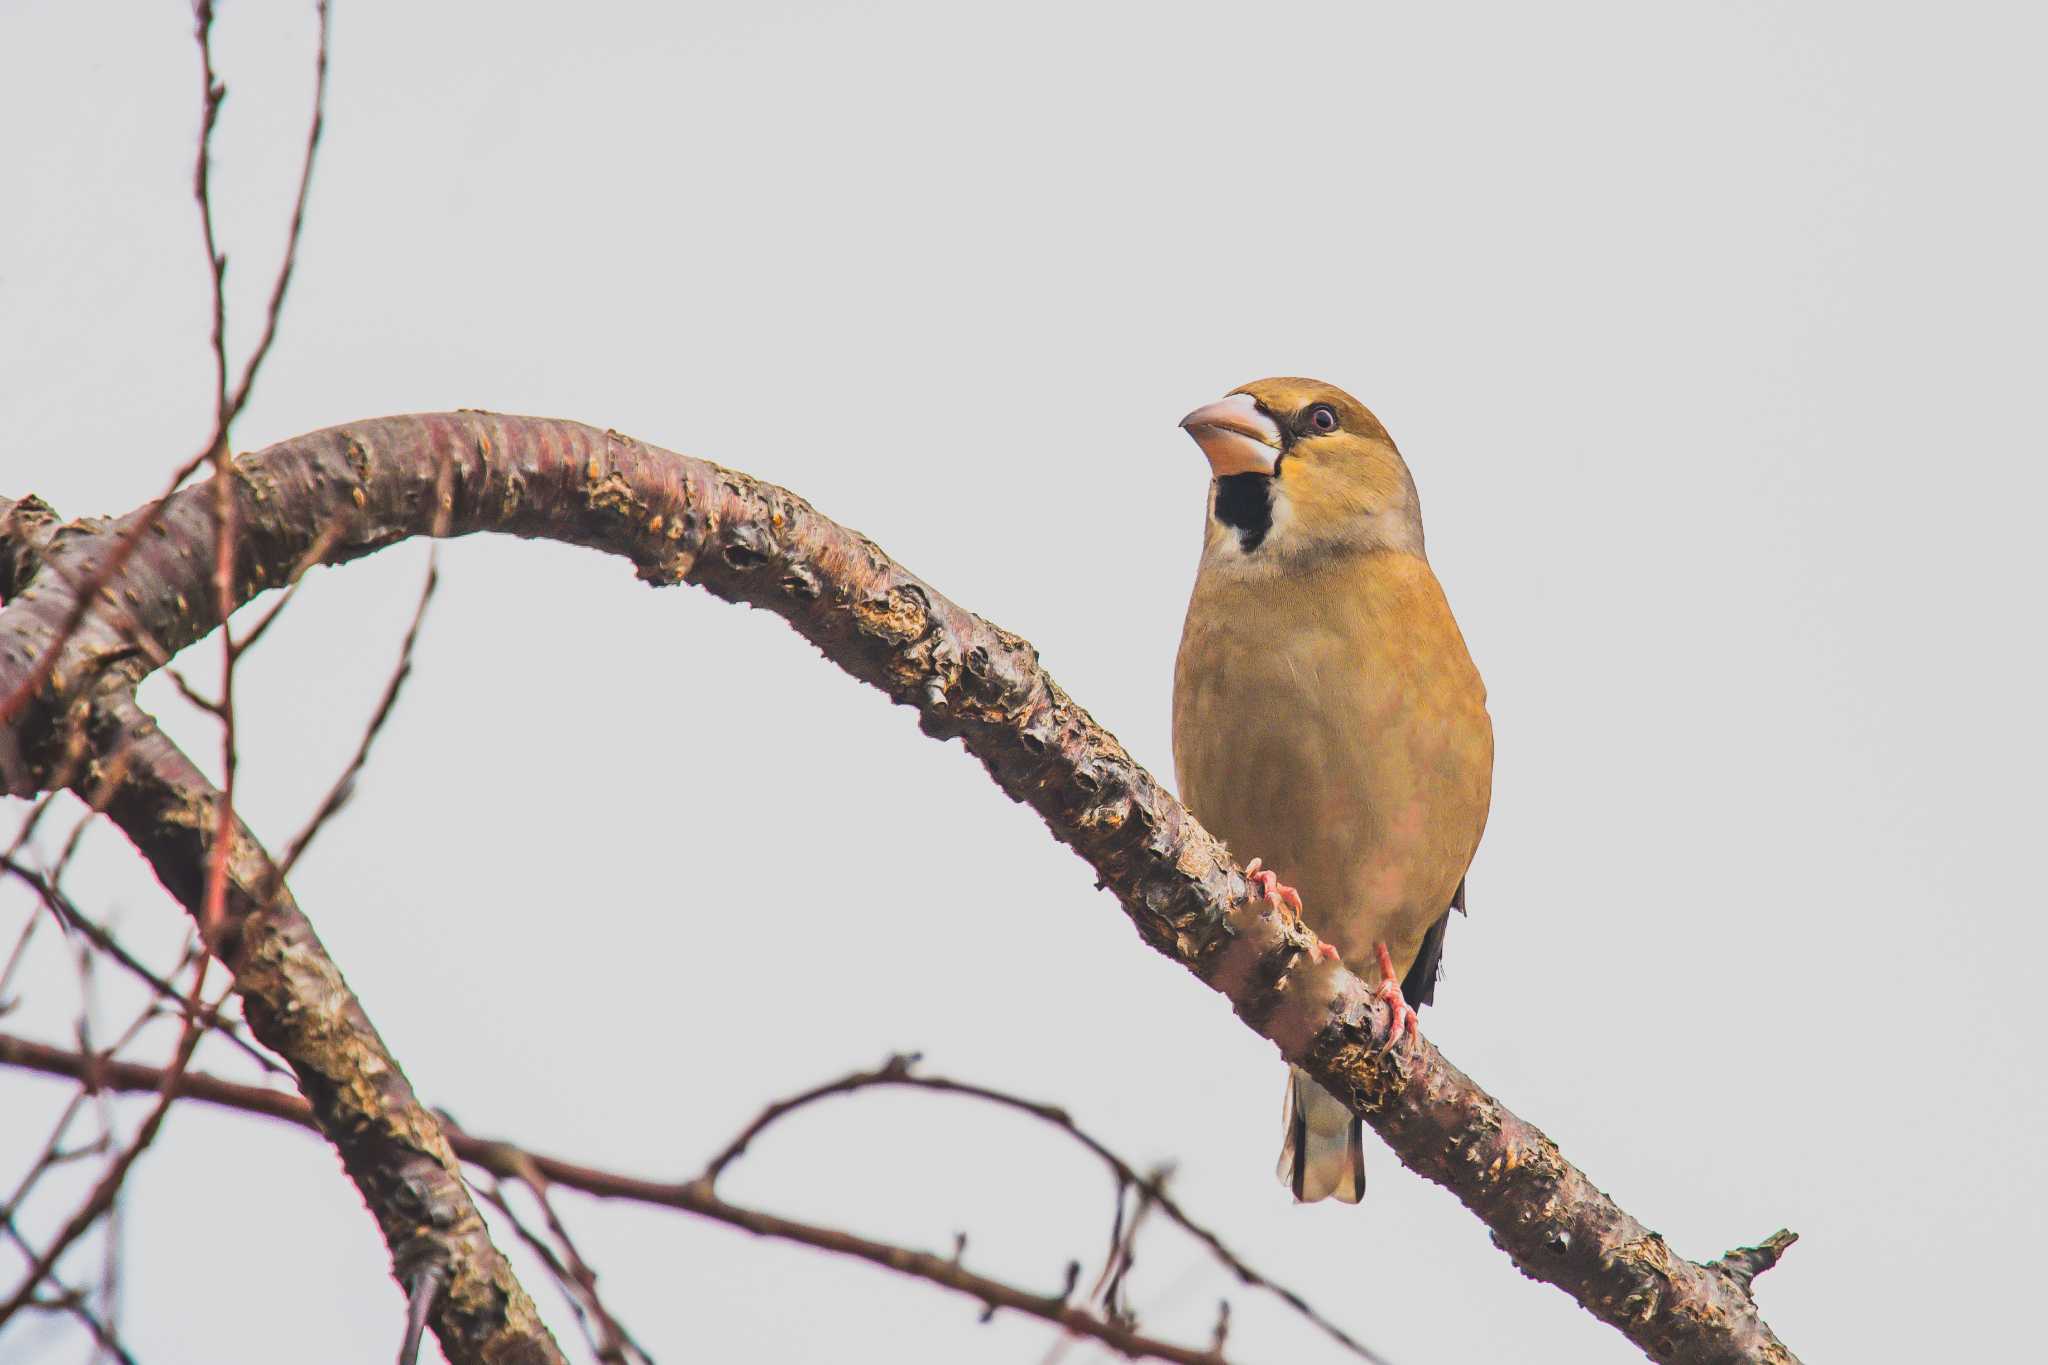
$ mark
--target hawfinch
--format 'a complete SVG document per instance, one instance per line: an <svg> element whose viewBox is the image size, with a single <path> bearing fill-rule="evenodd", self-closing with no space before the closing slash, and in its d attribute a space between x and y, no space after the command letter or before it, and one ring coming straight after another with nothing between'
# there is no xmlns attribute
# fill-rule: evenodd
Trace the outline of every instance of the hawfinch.
<svg viewBox="0 0 2048 1365"><path fill-rule="evenodd" d="M1197 817L1247 863L1254 885L1278 909L1297 914L1323 943L1322 952L1358 966L1374 958L1395 1020L1390 1047L1417 1026L1413 1006L1432 1002L1450 909L1464 909L1464 879L1489 813L1493 744L1482 682L1428 561L1415 483L1393 442L1371 411L1334 386L1301 378L1273 378L1246 385L1182 420L1213 471L1202 554L1175 666L1172 748L1181 797ZM1279 1175L1298 1201L1362 1199L1365 1182L1361 1125L1342 1103L1295 1068L1291 1070Z"/></svg>

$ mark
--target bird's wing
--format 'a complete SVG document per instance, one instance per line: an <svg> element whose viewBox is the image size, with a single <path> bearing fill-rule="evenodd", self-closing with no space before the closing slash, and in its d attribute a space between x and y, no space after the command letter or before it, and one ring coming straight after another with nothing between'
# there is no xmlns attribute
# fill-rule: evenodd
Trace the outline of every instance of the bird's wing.
<svg viewBox="0 0 2048 1365"><path fill-rule="evenodd" d="M1411 1006L1418 1007L1432 1003L1436 984L1440 976L1444 945L1451 910L1447 909L1428 929L1415 959L1401 985L1402 996ZM1465 908L1465 884L1462 878L1452 898L1451 908L1463 913Z"/></svg>

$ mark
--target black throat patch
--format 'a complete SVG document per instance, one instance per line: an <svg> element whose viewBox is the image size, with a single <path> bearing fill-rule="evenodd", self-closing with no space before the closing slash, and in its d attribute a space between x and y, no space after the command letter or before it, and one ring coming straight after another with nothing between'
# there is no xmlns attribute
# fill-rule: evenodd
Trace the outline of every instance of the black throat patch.
<svg viewBox="0 0 2048 1365"><path fill-rule="evenodd" d="M1258 473L1240 473L1217 478L1214 514L1217 520L1238 533L1242 549L1247 553L1255 551L1271 529L1273 477Z"/></svg>

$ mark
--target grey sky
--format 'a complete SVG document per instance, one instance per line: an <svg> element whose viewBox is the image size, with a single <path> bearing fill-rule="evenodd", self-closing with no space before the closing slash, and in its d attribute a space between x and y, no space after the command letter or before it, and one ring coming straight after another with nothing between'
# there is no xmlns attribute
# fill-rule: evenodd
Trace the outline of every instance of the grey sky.
<svg viewBox="0 0 2048 1365"><path fill-rule="evenodd" d="M790 485L979 612L1031 638L1072 693L1167 778L1169 665L1197 549L1205 465L1173 423L1187 409L1257 375L1307 372L1355 391L1394 432L1421 484L1432 556L1491 688L1500 750L1494 809L1427 1033L1683 1253L1704 1257L1791 1225L1803 1241L1761 1284L1765 1314L1806 1360L2011 1358L2030 1328L2043 1215L2042 892L2020 864L2040 838L2043 249L2041 15L2024 5L631 5L337 4L328 136L285 333L236 441L244 449L353 417L464 405L578 417ZM415 678L356 801L294 876L300 898L423 1095L478 1131L651 1175L688 1175L767 1098L907 1047L942 1069L1056 1100L1130 1156L1179 1162L1178 1194L1245 1253L1403 1365L1636 1358L1563 1295L1521 1279L1472 1218L1376 1145L1366 1206L1293 1208L1271 1176L1284 1068L1214 995L1145 949L1087 871L981 775L766 616L635 583L624 564L553 546L478 540L451 545ZM199 84L184 5L14 3L0 12L0 493L41 492L68 515L127 511L208 431L205 283L189 184ZM182 1109L130 1188L128 1333L146 1361L383 1358L399 1324L382 1248L326 1147L293 1131ZM764 1141L731 1178L734 1198L939 1250L965 1228L975 1266L1049 1289L1105 1232L1104 1181L1049 1138L978 1110L874 1096ZM658 1359L1040 1360L1049 1334L912 1283L698 1222L567 1201L611 1302ZM243 812L272 841L289 837L343 764L395 655L425 554L413 545L317 577L242 678ZM311 5L226 3L218 32L227 99L217 158L239 351L251 344L286 217L310 93ZM1200 1340L1224 1294L1245 1359L1325 1359L1321 1341L1163 1236L1132 1285L1150 1326ZM182 925L117 835L90 839L76 889L160 949ZM0 1171L14 1170L64 1092L0 1076ZM48 943L14 1028L65 1037L70 968ZM198 753L213 733L159 681L144 696ZM771 915L784 951L740 960L731 920ZM35 1359L51 1338L27 1327L0 1339L0 1361ZM569 1315L528 1277L568 1347ZM30 910L2 889L0 931Z"/></svg>

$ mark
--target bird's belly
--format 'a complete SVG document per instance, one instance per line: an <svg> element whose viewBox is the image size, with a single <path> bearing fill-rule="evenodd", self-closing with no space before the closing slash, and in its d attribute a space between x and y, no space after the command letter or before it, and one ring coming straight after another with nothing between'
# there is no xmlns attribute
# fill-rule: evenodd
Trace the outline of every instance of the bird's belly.
<svg viewBox="0 0 2048 1365"><path fill-rule="evenodd" d="M1356 654L1335 640L1297 637L1277 649L1271 640L1234 633L1205 642L1204 666L1176 677L1175 754L1182 795L1198 818L1242 860L1255 856L1301 892L1307 923L1356 967L1369 960L1375 943L1385 942L1403 974L1413 962L1427 928L1446 910L1478 842L1490 784L1490 730L1483 758L1470 730L1485 725L1483 706L1435 693L1428 678L1404 677L1392 669L1360 676Z"/></svg>

